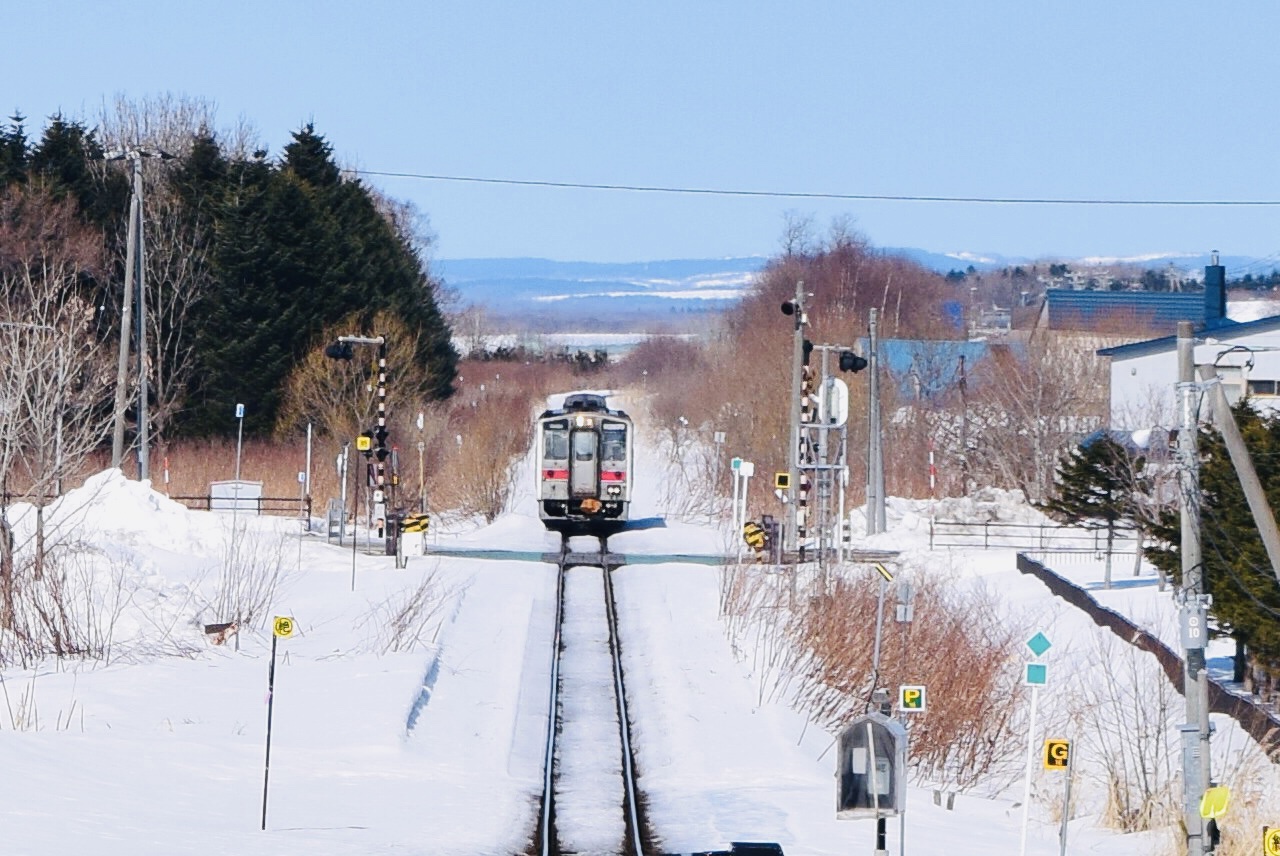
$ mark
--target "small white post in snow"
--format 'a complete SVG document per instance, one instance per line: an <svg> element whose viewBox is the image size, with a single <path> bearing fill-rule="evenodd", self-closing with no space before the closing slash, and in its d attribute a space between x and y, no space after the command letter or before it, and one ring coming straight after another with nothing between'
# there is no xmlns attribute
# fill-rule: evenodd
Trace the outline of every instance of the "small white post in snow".
<svg viewBox="0 0 1280 856"><path fill-rule="evenodd" d="M1024 683L1031 687L1031 696L1022 819L1019 856L1025 856L1029 816L1029 807L1031 792L1031 781L1035 751L1036 721L1038 694L1039 688L1047 683L1047 665L1037 662L1052 645L1043 632L1038 632L1025 643L1033 655L1033 662L1025 664Z"/></svg>
<svg viewBox="0 0 1280 856"><path fill-rule="evenodd" d="M1034 758L1034 751L1038 690L1038 686L1032 686L1026 762L1025 780L1019 854L1025 856L1029 817L1029 805L1031 793L1031 781Z"/></svg>

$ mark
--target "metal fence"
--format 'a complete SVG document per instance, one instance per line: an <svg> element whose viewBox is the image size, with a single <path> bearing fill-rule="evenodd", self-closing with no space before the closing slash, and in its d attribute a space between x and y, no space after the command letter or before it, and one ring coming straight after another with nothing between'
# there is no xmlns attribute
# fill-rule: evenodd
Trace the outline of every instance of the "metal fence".
<svg viewBox="0 0 1280 856"><path fill-rule="evenodd" d="M1100 554L1107 551L1107 532L1106 528L1084 529L1053 524L1028 524L996 521L973 522L930 520L930 547L952 547L1089 553ZM1116 527L1112 553L1132 553L1136 548L1135 530L1128 527Z"/></svg>
<svg viewBox="0 0 1280 856"><path fill-rule="evenodd" d="M243 497L236 500L239 510L260 515L301 516L310 519L312 511L312 502L310 496L305 499L298 497L267 497ZM228 500L224 497L217 497L210 495L200 496L170 496L169 498L191 509L209 511L214 510L214 503L226 504ZM218 510L230 511L230 508L219 508Z"/></svg>

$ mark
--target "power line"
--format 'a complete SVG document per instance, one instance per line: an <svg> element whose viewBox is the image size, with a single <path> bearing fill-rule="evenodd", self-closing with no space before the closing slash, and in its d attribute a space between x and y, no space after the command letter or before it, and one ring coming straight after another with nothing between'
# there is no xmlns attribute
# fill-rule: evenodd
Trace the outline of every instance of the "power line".
<svg viewBox="0 0 1280 856"><path fill-rule="evenodd" d="M1178 199L1171 200L1033 197L1005 197L840 193L727 189L683 187L658 185L641 185L498 178L359 169L343 170L356 175L448 182L547 188L740 197L842 200L1017 205L1055 205L1177 207L1280 207L1280 200Z"/></svg>

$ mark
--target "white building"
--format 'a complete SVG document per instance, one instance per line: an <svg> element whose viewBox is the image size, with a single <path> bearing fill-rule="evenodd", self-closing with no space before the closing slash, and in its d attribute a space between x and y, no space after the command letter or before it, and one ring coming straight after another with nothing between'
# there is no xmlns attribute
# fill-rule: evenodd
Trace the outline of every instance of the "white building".
<svg viewBox="0 0 1280 856"><path fill-rule="evenodd" d="M1216 366L1229 401L1234 405L1247 391L1258 409L1280 412L1280 316L1272 316L1238 324L1225 317L1225 275L1221 265L1206 266L1204 312L1202 318L1186 318L1196 324L1195 364ZM1113 429L1131 430L1156 426L1173 427L1179 423L1176 407L1176 385L1178 378L1176 336L1164 337L1099 350L1097 355L1110 358L1110 424Z"/></svg>

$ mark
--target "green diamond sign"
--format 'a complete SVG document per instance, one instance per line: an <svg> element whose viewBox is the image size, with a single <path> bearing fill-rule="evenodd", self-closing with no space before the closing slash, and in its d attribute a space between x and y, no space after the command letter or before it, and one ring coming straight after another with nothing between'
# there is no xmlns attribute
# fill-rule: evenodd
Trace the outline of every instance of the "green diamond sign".
<svg viewBox="0 0 1280 856"><path fill-rule="evenodd" d="M1046 651L1050 648L1052 644L1042 632L1037 632L1037 634L1027 641L1026 644L1037 658L1043 656Z"/></svg>

